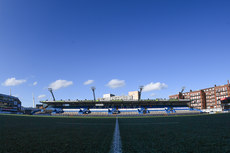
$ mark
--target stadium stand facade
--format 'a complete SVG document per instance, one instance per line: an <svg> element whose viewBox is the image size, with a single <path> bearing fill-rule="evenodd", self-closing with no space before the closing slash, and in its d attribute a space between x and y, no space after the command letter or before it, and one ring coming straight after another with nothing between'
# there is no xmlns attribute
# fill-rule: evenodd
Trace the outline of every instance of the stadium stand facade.
<svg viewBox="0 0 230 153"><path fill-rule="evenodd" d="M95 116L99 116L103 115L107 116L116 115L121 116L125 116L130 115L128 116L143 115L167 115L188 114L201 113L201 111L200 110L196 110L189 107L191 101L155 101L145 100L147 101L100 101L102 102L90 101L85 102L83 101L42 101L43 104L46 111L51 111L51 115L60 116L77 116L82 115Z"/></svg>
<svg viewBox="0 0 230 153"><path fill-rule="evenodd" d="M15 111L15 113L21 110L21 101L16 97L8 95L2 94L0 94L0 112L3 113L8 113L6 112L12 113L10 112L14 113Z"/></svg>

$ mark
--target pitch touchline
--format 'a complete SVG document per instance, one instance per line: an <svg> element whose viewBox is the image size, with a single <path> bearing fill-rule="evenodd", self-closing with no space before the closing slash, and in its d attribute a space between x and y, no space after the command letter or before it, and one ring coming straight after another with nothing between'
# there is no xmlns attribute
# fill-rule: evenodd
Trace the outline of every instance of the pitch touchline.
<svg viewBox="0 0 230 153"><path fill-rule="evenodd" d="M113 142L111 150L112 153L122 153L121 142L120 133L119 129L119 125L118 118L116 118L116 122L114 134L113 138Z"/></svg>

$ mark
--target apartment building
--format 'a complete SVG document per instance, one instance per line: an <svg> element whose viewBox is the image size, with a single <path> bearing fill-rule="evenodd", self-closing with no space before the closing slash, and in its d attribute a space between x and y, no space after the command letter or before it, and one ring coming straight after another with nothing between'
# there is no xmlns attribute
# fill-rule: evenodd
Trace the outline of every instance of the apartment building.
<svg viewBox="0 0 230 153"><path fill-rule="evenodd" d="M169 96L170 99L190 99L191 101L191 107L193 107L199 109L204 109L217 108L221 108L221 99L226 97L230 97L230 89L229 80L227 85L216 86L199 90L195 91L190 90L190 92L181 93L174 95Z"/></svg>

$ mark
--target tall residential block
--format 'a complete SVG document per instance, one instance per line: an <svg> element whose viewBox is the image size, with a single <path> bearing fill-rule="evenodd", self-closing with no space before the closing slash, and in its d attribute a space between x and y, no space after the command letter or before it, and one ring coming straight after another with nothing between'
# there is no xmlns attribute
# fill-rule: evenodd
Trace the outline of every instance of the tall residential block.
<svg viewBox="0 0 230 153"><path fill-rule="evenodd" d="M199 90L194 91L190 90L190 92L181 93L169 96L170 99L190 99L191 101L191 107L199 109L204 109L217 108L221 108L221 98L230 97L230 85L228 80L228 84L223 85L219 86L216 86Z"/></svg>

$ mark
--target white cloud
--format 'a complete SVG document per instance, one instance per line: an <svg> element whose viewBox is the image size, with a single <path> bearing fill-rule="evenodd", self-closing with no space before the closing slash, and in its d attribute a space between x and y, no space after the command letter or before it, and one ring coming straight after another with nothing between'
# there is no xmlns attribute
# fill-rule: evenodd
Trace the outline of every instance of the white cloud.
<svg viewBox="0 0 230 153"><path fill-rule="evenodd" d="M33 83L33 86L36 86L38 82L37 81Z"/></svg>
<svg viewBox="0 0 230 153"><path fill-rule="evenodd" d="M157 95L154 93L153 93L149 96L154 97Z"/></svg>
<svg viewBox="0 0 230 153"><path fill-rule="evenodd" d="M50 88L52 88L54 90L58 90L58 89L67 87L73 84L73 82L72 81L62 80L56 80L56 81L50 84L49 87Z"/></svg>
<svg viewBox="0 0 230 153"><path fill-rule="evenodd" d="M93 83L95 81L93 80L88 80L84 82L84 85L89 85Z"/></svg>
<svg viewBox="0 0 230 153"><path fill-rule="evenodd" d="M166 89L168 87L165 83L161 83L159 82L155 83L151 82L151 83L144 86L143 91L144 92L152 91L155 90L159 90Z"/></svg>
<svg viewBox="0 0 230 153"><path fill-rule="evenodd" d="M125 86L125 80L111 79L113 80L109 81L110 82L106 85L109 87L115 89L113 88L118 88L124 86Z"/></svg>
<svg viewBox="0 0 230 153"><path fill-rule="evenodd" d="M38 98L39 99L45 98L47 96L45 95L39 95Z"/></svg>
<svg viewBox="0 0 230 153"><path fill-rule="evenodd" d="M26 80L17 80L16 78L12 77L13 78L9 78L1 85L8 86L14 86L19 85L26 82Z"/></svg>

